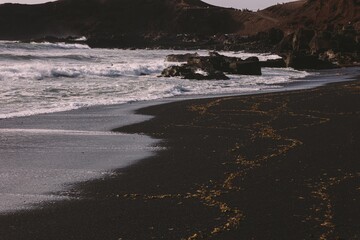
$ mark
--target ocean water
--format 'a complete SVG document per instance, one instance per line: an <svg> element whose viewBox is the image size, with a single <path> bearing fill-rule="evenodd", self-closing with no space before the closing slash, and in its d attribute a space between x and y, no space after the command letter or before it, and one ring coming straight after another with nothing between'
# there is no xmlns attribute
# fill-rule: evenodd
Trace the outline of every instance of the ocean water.
<svg viewBox="0 0 360 240"><path fill-rule="evenodd" d="M81 44L69 44L0 42L0 215L21 210L26 211L34 208L50 206L56 202L81 199L81 194L76 192L73 187L78 183L104 178L114 174L114 170L123 168L160 150L157 140L144 135L132 135L110 132L110 130L123 124L146 120L145 116L135 116L131 113L137 105L142 105L151 100L185 96L210 96L220 94L255 93L261 90L283 89L286 85L310 75L306 72L289 69L263 69L263 76L230 76L231 80L221 81L193 81L176 78L158 78L164 68L173 64L165 61L167 54L184 53L189 51L93 49ZM222 54L245 58L254 55L245 53L221 52ZM263 60L277 58L279 56L262 54L257 56ZM98 105L102 107L83 108L73 113L64 111ZM197 51L202 55L207 55L208 51ZM131 102L136 104L122 104ZM53 113L44 115L39 113Z"/></svg>
<svg viewBox="0 0 360 240"><path fill-rule="evenodd" d="M107 49L91 49L86 45L79 44L25 43L1 41L0 46L0 118L6 118L69 110L88 106L118 104L139 101L145 101L176 96L226 94L243 93L252 93L262 90L283 88L284 84L292 82L297 78L304 78L310 74L306 72L289 69L263 69L263 76L230 76L231 80L221 81L194 81L176 78L159 78L158 76L164 68L173 64L165 61L166 54L185 53L190 51L156 50L129 50ZM240 52L219 52L227 55L245 58L254 55ZM257 56L262 60L278 58L278 56L263 54ZM208 51L196 51L202 55L207 55Z"/></svg>

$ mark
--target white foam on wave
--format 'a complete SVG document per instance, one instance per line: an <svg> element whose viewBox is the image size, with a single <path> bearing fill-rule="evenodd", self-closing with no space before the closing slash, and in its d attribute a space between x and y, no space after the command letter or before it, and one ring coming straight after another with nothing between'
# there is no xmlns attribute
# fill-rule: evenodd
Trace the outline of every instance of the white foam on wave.
<svg viewBox="0 0 360 240"><path fill-rule="evenodd" d="M16 44L21 43L19 41L15 41L5 40L0 40L0 44Z"/></svg>
<svg viewBox="0 0 360 240"><path fill-rule="evenodd" d="M107 77L111 78L123 76L139 76L155 74L160 74L162 70L167 66L163 61L155 61L151 63L99 63L83 62L59 63L54 63L43 61L37 61L39 62L24 63L21 68L11 63L5 63L0 66L0 80L9 79L17 80L25 79L30 80L28 79L40 80L48 78L71 78L94 77ZM87 59L83 59L86 60L91 60Z"/></svg>
<svg viewBox="0 0 360 240"><path fill-rule="evenodd" d="M52 48L69 49L90 49L90 47L89 46L85 44L73 43L72 44L68 43L61 42L57 43L43 42L32 42L29 44L39 47Z"/></svg>
<svg viewBox="0 0 360 240"><path fill-rule="evenodd" d="M255 53L247 53L243 51L239 51L241 52L223 52L222 54L226 56L232 57L236 57L244 59L251 57L258 57L260 61L264 61L269 60L278 59L282 58L280 56L275 54L261 53L253 54Z"/></svg>
<svg viewBox="0 0 360 240"><path fill-rule="evenodd" d="M8 112L3 113L0 114L0 119L4 119L18 117L23 117L48 113L59 112L77 109L83 106L76 107L72 106L72 104L65 105L65 104L59 104L64 106L59 107L58 105L48 105L48 107L40 108L42 107L37 106L37 108L30 109L32 108L24 109L25 108L16 110L18 111L10 110L12 109L11 105L7 111ZM3 111L4 112L5 108Z"/></svg>
<svg viewBox="0 0 360 240"><path fill-rule="evenodd" d="M42 50L63 49L63 50L70 49L90 49L90 47L83 43L79 42L83 40L78 39L79 43L70 43L60 42L56 43L46 42L34 42L26 43L18 41L8 41L6 40L0 41L0 46L1 48L10 49L21 49L33 51L34 50Z"/></svg>
<svg viewBox="0 0 360 240"><path fill-rule="evenodd" d="M239 58L244 59L251 57L258 57L260 61L264 61L278 59L282 58L279 55L266 53L256 53L258 54L251 53L247 53L243 51L236 52L224 51L222 51L218 52L222 55L230 57L235 57ZM210 52L208 51L195 51L198 55L203 56L209 56ZM188 53L187 51L183 51L180 53Z"/></svg>
<svg viewBox="0 0 360 240"><path fill-rule="evenodd" d="M3 94L2 98L7 104L2 105L2 111L0 114L0 118L6 118L20 116L27 116L37 114L63 111L96 105L118 104L137 101L146 101L185 95L210 95L221 94L248 93L271 88L279 88L283 84L289 82L289 76L283 76L273 73L267 75L265 70L263 76L230 76L231 80L213 81L195 81L176 78L157 78L156 75L143 77L137 76L129 77L111 77L102 79L78 78L69 78L50 82L43 80L33 82L26 80L17 82L20 85L31 83L26 93L22 90L23 86L16 87L12 84L12 89ZM307 76L307 73L300 73L296 72L290 76L295 78ZM27 102L26 99L33 99L33 101ZM18 101L13 100L18 97Z"/></svg>
<svg viewBox="0 0 360 240"><path fill-rule="evenodd" d="M87 38L84 36L78 38L76 38L75 41L87 41Z"/></svg>
<svg viewBox="0 0 360 240"><path fill-rule="evenodd" d="M119 50L113 49L61 48L63 44L43 43L37 43L29 44L19 43L3 49L2 54L6 55L8 59L0 59L0 81L2 85L0 92L0 118L5 118L71 110L87 106L117 104L138 101L146 101L184 95L207 95L252 92L269 88L279 88L281 84L293 81L290 79L304 77L308 73L287 69L263 69L263 76L236 76L230 75L231 80L223 81L193 81L176 78L158 78L164 68L175 63L166 62L165 57L169 54L180 54L185 53L189 51L154 50ZM241 52L237 53L231 52L220 52L220 54L244 58L255 55ZM261 54L258 56L264 60L279 57L274 55ZM208 51L196 51L201 55L208 55Z"/></svg>

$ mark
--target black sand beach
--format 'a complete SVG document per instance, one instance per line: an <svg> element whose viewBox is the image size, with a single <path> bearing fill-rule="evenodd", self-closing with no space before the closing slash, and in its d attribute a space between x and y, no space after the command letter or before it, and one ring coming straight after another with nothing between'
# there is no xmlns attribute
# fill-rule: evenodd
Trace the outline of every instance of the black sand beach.
<svg viewBox="0 0 360 240"><path fill-rule="evenodd" d="M112 175L108 178L85 183L78 186L74 194L82 196L82 200L50 204L42 209L0 216L0 240L61 240L195 239L360 239L360 147L360 81L354 81L325 86L314 89L279 93L197 100L190 100L145 108L138 112L157 116L149 121L117 129L127 133L141 133L162 139L161 147L167 147L157 155Z"/></svg>

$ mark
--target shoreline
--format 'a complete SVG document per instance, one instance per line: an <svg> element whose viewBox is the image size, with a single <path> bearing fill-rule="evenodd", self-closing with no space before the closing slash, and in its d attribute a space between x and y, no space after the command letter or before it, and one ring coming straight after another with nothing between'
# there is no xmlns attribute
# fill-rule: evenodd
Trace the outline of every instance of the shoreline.
<svg viewBox="0 0 360 240"><path fill-rule="evenodd" d="M167 149L150 158L116 172L108 178L77 185L84 200L52 204L42 209L0 217L0 225L5 239L133 239L233 239L239 236L260 239L279 238L304 239L318 239L322 236L328 239L339 236L348 239L358 236L357 208L352 209L359 201L345 202L340 193L358 198L356 181L359 177L360 167L356 160L359 151L356 147L359 135L359 80L328 85L313 89L245 96L236 96L182 101L148 107L138 112L157 116L148 121L121 128L125 132L146 134L163 140L161 145ZM348 190L345 194L341 188L345 183ZM333 197L330 190L336 192ZM332 197L336 198L335 206Z"/></svg>
<svg viewBox="0 0 360 240"><path fill-rule="evenodd" d="M116 127L148 120L148 116L130 114L135 106L129 105L122 106L108 106L78 109L74 111L61 112L6 119L1 119L0 176L1 187L0 192L0 214L6 214L41 209L42 205L55 204L60 201L68 201L79 198L72 195L72 187L75 183L88 181L93 179L106 177L114 169L126 167L144 158L152 156L157 149L154 145L158 140L140 134L125 134L115 133L110 130Z"/></svg>
<svg viewBox="0 0 360 240"><path fill-rule="evenodd" d="M328 84L351 81L356 78L356 76L360 74L360 66L351 66L347 67L322 70L310 71L308 76L301 78L293 78L290 82L274 84L274 88L261 89L257 90L234 93L208 94L204 95L193 94L189 95L181 95L150 100L130 101L122 103L94 105L87 106L78 108L59 110L47 112L46 111L28 115L16 115L4 118L0 118L0 122L7 122L13 119L18 119L35 118L38 116L44 116L60 114L64 113L72 115L78 113L83 114L85 111L90 110L102 112L107 109L122 108L126 114L127 112L131 118L128 122L119 124L124 125L132 124L132 120L139 121L141 117L149 117L147 116L142 116L132 115L130 114L138 109L160 104L195 99L201 99L234 96L246 96L270 93L285 92L309 89L320 87ZM115 128L120 127L113 124ZM102 128L108 130L110 129Z"/></svg>

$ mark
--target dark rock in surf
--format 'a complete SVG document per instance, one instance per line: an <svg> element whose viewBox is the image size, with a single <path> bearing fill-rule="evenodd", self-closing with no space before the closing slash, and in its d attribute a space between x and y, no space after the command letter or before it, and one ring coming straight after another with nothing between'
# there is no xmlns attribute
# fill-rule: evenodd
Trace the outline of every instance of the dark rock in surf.
<svg viewBox="0 0 360 240"><path fill-rule="evenodd" d="M208 71L220 71L232 74L247 75L261 75L261 68L259 60L257 57L253 57L243 60L240 58L223 56L216 52L212 52L207 56L202 56L190 58L188 61L189 65Z"/></svg>
<svg viewBox="0 0 360 240"><path fill-rule="evenodd" d="M241 61L235 61L230 63L229 65L230 71L228 72L232 74L243 75L262 75L260 62L258 58L256 57L252 57Z"/></svg>
<svg viewBox="0 0 360 240"><path fill-rule="evenodd" d="M187 64L184 64L180 66L171 66L163 70L162 74L161 72L161 77L181 77L185 79L196 80L227 80L229 79L223 72L210 70L212 71L204 71L197 68L193 66L191 66Z"/></svg>
<svg viewBox="0 0 360 240"><path fill-rule="evenodd" d="M171 62L186 62L191 58L200 56L197 54L199 53L190 54L192 53L188 53L186 54L173 54L169 55L166 57L166 61Z"/></svg>
<svg viewBox="0 0 360 240"><path fill-rule="evenodd" d="M191 56L191 54L179 55L170 55L166 58L175 59L183 59L188 57L187 64L179 66L173 66L166 69L162 72L161 76L166 77L170 77L179 76L188 79L206 80L213 79L219 80L220 79L229 79L224 73L243 75L261 75L261 67L259 59L256 57L251 57L244 60L240 58L224 56L216 52L210 52L208 56ZM201 74L201 72L205 74Z"/></svg>
<svg viewBox="0 0 360 240"><path fill-rule="evenodd" d="M326 60L323 60L319 59L318 55L311 55L296 53L292 53L287 56L286 62L287 66L287 67L291 67L298 70L311 69L319 70L322 69L327 69L336 68L337 66L330 62Z"/></svg>
<svg viewBox="0 0 360 240"><path fill-rule="evenodd" d="M286 63L284 59L282 58L278 59L270 59L266 61L260 61L260 63L261 67L274 68L286 68Z"/></svg>

